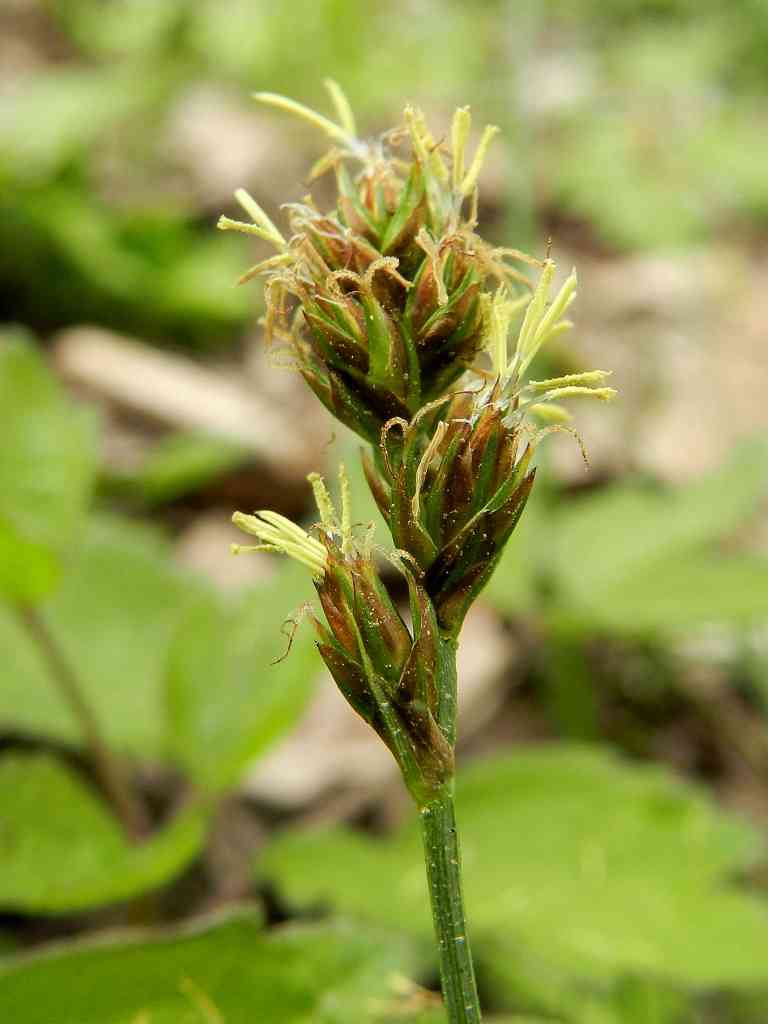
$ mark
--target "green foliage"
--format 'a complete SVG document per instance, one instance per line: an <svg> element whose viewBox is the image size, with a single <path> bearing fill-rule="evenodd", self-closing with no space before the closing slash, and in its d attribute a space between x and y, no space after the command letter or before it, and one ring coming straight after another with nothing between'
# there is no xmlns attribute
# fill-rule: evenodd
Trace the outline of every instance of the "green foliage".
<svg viewBox="0 0 768 1024"><path fill-rule="evenodd" d="M408 943L373 930L361 930L345 925L283 928L264 934L256 913L244 910L198 928L159 938L141 936L89 943L15 961L0 969L0 1018L20 1024L145 1024L253 1024L258 1021L288 1024L385 1024L384 1008L395 999L390 987L391 975L414 962Z"/></svg>
<svg viewBox="0 0 768 1024"><path fill-rule="evenodd" d="M13 557L2 560L7 604L0 604L0 732L63 745L91 757L83 730L37 642L13 607L19 601L44 600L38 610L55 645L73 672L81 699L87 704L112 755L183 768L210 796L234 785L247 765L292 726L309 697L317 663L308 636L298 637L293 654L262 684L258 678L265 663L282 652L281 622L286 608L297 606L308 590L305 579L285 572L225 610L204 584L175 568L170 544L151 527L96 513L90 508L97 439L93 419L67 401L38 352L26 338L6 339L0 349L0 484L0 543ZM8 754L0 758L0 791L7 795L0 845L0 906L34 912L60 913L124 900L168 881L196 855L204 840L206 821L193 805L137 847L127 844L110 810L83 781L52 757Z"/></svg>
<svg viewBox="0 0 768 1024"><path fill-rule="evenodd" d="M576 622L585 628L660 635L714 621L741 625L765 620L768 603L768 570L759 557L723 554L715 544L749 521L768 492L768 448L762 440L743 445L725 466L702 481L677 489L662 491L626 482L538 514L535 508L528 510L486 593L502 610L512 613L536 607L554 622Z"/></svg>
<svg viewBox="0 0 768 1024"><path fill-rule="evenodd" d="M245 261L243 239L211 239L207 213L170 156L162 133L188 91L201 82L251 88L258 82L294 89L299 79L309 91L329 72L356 83L357 104L366 111L390 112L392 73L402 79L402 93L414 95L437 88L460 95L465 85L478 79L485 55L480 47L465 55L458 77L453 54L469 30L477 31L475 15L452 2L435 25L431 16L412 39L402 35L396 18L383 17L347 0L327 0L301 9L281 4L255 10L249 0L165 0L161 5L125 0L105 6L97 0L53 1L47 7L53 22L50 33L72 49L67 61L25 76L19 88L0 99L0 182L13 187L0 201L0 287L14 295L14 315L42 329L90 320L126 331L208 347L243 328L250 309L246 293L231 287ZM153 249L159 235L165 242L161 253Z"/></svg>
<svg viewBox="0 0 768 1024"><path fill-rule="evenodd" d="M147 757L161 756L169 745L166 733L164 678L168 649L187 603L204 590L203 585L184 576L171 564L169 545L153 531L120 520L92 517L81 545L71 555L57 591L45 606L45 616L55 638L77 671L83 692L101 722L108 741L116 749ZM5 730L22 732L73 745L81 744L80 728L56 690L37 649L9 611L0 607L0 648L8 652L0 670L0 724Z"/></svg>
<svg viewBox="0 0 768 1024"><path fill-rule="evenodd" d="M0 175L14 179L22 176L25 181L44 180L96 141L104 132L147 103L151 82L133 82L130 89L126 79L107 72L103 69L73 67L49 72L35 77L13 100L0 108ZM43 130L31 131L30 125L42 126Z"/></svg>
<svg viewBox="0 0 768 1024"><path fill-rule="evenodd" d="M563 10L581 43L570 57L576 87L558 109L542 114L533 127L542 142L535 150L554 202L588 223L597 236L622 249L677 245L700 241L736 221L746 224L754 216L764 221L768 208L768 188L757 170L765 161L765 111L761 99L766 80L766 61L759 55L768 33L765 4L742 3L725 11L721 5L645 4L636 2L605 4L584 0Z"/></svg>
<svg viewBox="0 0 768 1024"><path fill-rule="evenodd" d="M187 215L176 209L133 211L113 210L65 174L62 180L44 186L14 185L13 204L0 197L0 281L14 293L14 315L43 330L69 323L94 322L145 335L170 336L189 342L215 343L244 322L249 306L245 291L232 287L244 259L242 239L230 238L214 247L210 239L199 239L187 220ZM46 281L45 301L41 303L41 280Z"/></svg>
<svg viewBox="0 0 768 1024"><path fill-rule="evenodd" d="M63 913L124 900L162 884L179 872L198 852L204 839L204 822L200 813L191 809L184 812L143 845L128 845L113 815L96 793L61 761L49 755L9 754L0 759L0 790L3 794L4 819L0 841L0 907L5 910L19 910L29 913Z"/></svg>
<svg viewBox="0 0 768 1024"><path fill-rule="evenodd" d="M0 336L0 528L0 592L17 600L36 600L51 590L58 574L60 557L73 542L84 520L96 467L96 436L93 417L74 407L45 366L39 353L21 332Z"/></svg>
<svg viewBox="0 0 768 1024"><path fill-rule="evenodd" d="M502 121L512 143L506 167L513 173L529 157L544 205L584 220L598 237L623 248L686 244L736 224L763 223L768 213L764 160L767 20L762 0L747 0L735 6L627 2L518 5L444 3L437 19L430 8L388 14L347 0L324 0L313 5L260 5L256 13L249 0L167 0L163 3L52 0L46 7L69 59L25 75L21 84L0 101L0 181L13 188L0 204L0 284L14 295L15 315L41 327L91 320L123 329L207 346L243 327L249 310L243 293L229 287L243 261L243 240L209 240L208 211L176 183L174 159L156 141L187 91L202 81L220 89L262 86L308 99L324 76L331 73L350 89L368 125L392 113L393 97L440 96L446 107L468 98ZM153 231L129 222L149 212L169 244L162 259L151 253ZM562 48L552 101L547 102L552 39ZM527 68L533 109L518 99L520 63ZM517 194L500 199L519 204L523 181L515 182Z"/></svg>
<svg viewBox="0 0 768 1024"><path fill-rule="evenodd" d="M536 195L549 216L581 219L596 239L626 249L700 242L718 231L761 230L768 212L765 115L767 20L764 0L724 6L712 0L584 0L546 5L443 4L381 10L347 0L258 8L247 1L49 0L56 60L47 71L35 65L0 100L0 277L4 314L47 330L88 320L155 339L208 346L243 329L251 312L247 294L231 286L246 258L242 238L210 238L212 214L175 162L165 131L190 88L273 88L308 98L331 73L353 92L367 130L404 98L466 101L505 125L507 173L537 179ZM751 834L714 813L702 798L656 775L566 749L495 762L473 772L459 792L472 930L480 956L484 990L494 1007L532 1007L559 1024L690 1024L686 987L765 983L763 909L735 885L755 850ZM306 701L317 662L302 630L287 661L267 667L284 649L280 620L310 592L287 574L228 604L173 566L171 545L154 532L91 509L99 432L93 417L70 403L23 331L7 331L0 342L0 596L35 603L76 671L111 746L123 758L182 773L214 801L225 794L247 765L291 726ZM741 628L766 621L768 566L722 544L746 523L765 494L766 448L756 444L700 485L666 490L631 482L558 503L540 481L487 595L505 613L537 612L549 644L540 662L559 732L589 738L599 733L599 709L587 651L596 631L653 640L712 622ZM319 927L265 934L252 914L171 938L118 940L11 962L0 980L0 1019L27 1024L201 1024L201 991L227 1021L400 1021L370 1007L389 998L389 971L416 966L410 948L369 928ZM4 753L0 761L0 906L27 914L60 914L129 899L170 881L199 853L208 822L193 809L168 822L143 846L127 846L95 785L51 755ZM427 938L426 892L416 832L410 827L391 843L366 841L346 832L281 840L262 866L297 901L326 903ZM79 728L13 613L0 605L0 730L39 743L63 744L87 762ZM128 492L155 506L186 495L238 464L240 453L211 439L182 436L160 443ZM765 1020L765 993L742 994L721 1017L732 1024ZM359 519L378 518L353 456L348 458ZM522 201L507 177L492 204ZM402 1020L442 1024L437 1010ZM714 1000L700 1020L721 1020ZM506 1024L535 1024L529 1016L513 1016Z"/></svg>
<svg viewBox="0 0 768 1024"><path fill-rule="evenodd" d="M703 794L654 768L631 766L590 748L562 747L527 751L475 765L458 783L457 800L475 951L481 970L490 972L495 990L511 1009L522 992L555 1013L564 1008L581 985L598 992L613 979L632 976L695 988L757 985L768 981L762 950L768 940L768 909L731 880L753 863L760 850L759 838L745 825L720 814ZM404 928L422 937L430 934L418 830L412 822L390 841L373 841L343 829L304 835L286 835L271 846L257 868L260 875L276 880L290 899L305 904L322 904L378 924Z"/></svg>
<svg viewBox="0 0 768 1024"><path fill-rule="evenodd" d="M321 0L311 5L273 5L260 11L257 19L248 0L205 0L198 4L190 4L190 36L199 59L252 86L255 68L259 79L280 91L287 87L305 97L312 94L318 81L331 70L343 81L355 81L356 108L391 113L393 75L398 78L400 94L418 95L428 89L459 97L466 86L481 73L483 48L479 46L465 52L461 63L455 61L455 48L470 30L484 35L490 28L489 21L457 2L445 3L437 20L427 12L410 12L410 32L403 32L401 20L374 9L367 9L352 0Z"/></svg>
<svg viewBox="0 0 768 1024"><path fill-rule="evenodd" d="M191 606L175 638L169 661L170 736L176 758L192 779L208 791L218 791L234 785L246 766L294 725L312 691L319 665L309 630L298 630L289 652L278 665L273 663L283 656L290 640L280 631L291 608L296 609L308 590L305 574L290 567L271 582L256 589L233 614L210 597Z"/></svg>
<svg viewBox="0 0 768 1024"><path fill-rule="evenodd" d="M136 492L148 502L162 504L196 491L247 460L249 454L246 449L228 440L207 435L180 432L165 437L155 445L135 476L117 481L121 488Z"/></svg>
<svg viewBox="0 0 768 1024"><path fill-rule="evenodd" d="M85 53L97 57L131 57L141 59L161 58L173 42L181 25L181 16L188 3L184 0L168 0L161 4L148 4L138 0L117 0L106 7L89 0L50 0L50 6L61 25Z"/></svg>

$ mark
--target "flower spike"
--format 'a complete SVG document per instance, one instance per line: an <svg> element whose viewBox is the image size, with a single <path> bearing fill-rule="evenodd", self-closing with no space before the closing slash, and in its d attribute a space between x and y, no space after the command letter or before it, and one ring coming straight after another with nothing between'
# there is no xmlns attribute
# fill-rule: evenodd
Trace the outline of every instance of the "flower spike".
<svg viewBox="0 0 768 1024"><path fill-rule="evenodd" d="M576 298L577 278L573 271L551 299L556 268L548 250L541 260L513 248L492 246L478 235L478 180L497 126L487 125L471 158L466 154L472 125L469 107L456 109L447 142L431 131L421 110L408 106L399 127L370 142L359 140L350 104L337 82L326 81L336 120L280 95L259 92L255 99L301 118L324 132L332 148L316 162L310 177L333 170L338 193L332 208L323 211L308 198L284 207L289 228L283 234L246 192L236 193L252 224L222 218L218 227L258 236L278 250L245 272L244 281L261 274L265 281L267 339L288 346L288 358L331 414L371 445L362 458L366 480L395 544L387 559L406 577L409 614L400 611L377 564L370 528L359 538L353 530L347 474L342 464L336 505L320 475L309 475L320 519L308 532L273 511L233 516L236 524L259 540L250 550L281 552L309 567L325 620L313 619L320 654L346 700L388 746L420 811L449 1020L477 1024L481 1018L463 915L452 789L456 723L456 643L465 615L493 573L527 503L535 479L534 454L538 442L549 433L566 432L582 443L560 401L572 397L613 398L607 371L595 370L527 381L526 377L541 348L572 328L567 312Z"/></svg>

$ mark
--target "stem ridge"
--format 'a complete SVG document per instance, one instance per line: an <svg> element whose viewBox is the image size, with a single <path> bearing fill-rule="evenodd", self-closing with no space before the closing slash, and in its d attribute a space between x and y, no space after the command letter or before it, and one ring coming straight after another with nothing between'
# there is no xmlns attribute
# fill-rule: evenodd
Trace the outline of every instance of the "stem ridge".
<svg viewBox="0 0 768 1024"><path fill-rule="evenodd" d="M453 791L447 787L441 795L420 808L420 815L427 876L435 930L438 945L443 993L450 1024L476 1024L481 1021L481 1015L469 940L467 933L462 891L460 853L455 817Z"/></svg>

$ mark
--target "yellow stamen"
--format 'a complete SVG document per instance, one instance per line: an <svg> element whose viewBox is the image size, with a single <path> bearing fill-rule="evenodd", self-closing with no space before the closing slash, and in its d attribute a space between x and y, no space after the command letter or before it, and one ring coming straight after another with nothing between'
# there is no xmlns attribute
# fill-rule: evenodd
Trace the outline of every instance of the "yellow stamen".
<svg viewBox="0 0 768 1024"><path fill-rule="evenodd" d="M525 387L536 392L548 391L553 389L566 387L574 385L593 386L600 385L611 375L612 371L593 370L539 381L529 381Z"/></svg>
<svg viewBox="0 0 768 1024"><path fill-rule="evenodd" d="M336 513L330 495L320 474L314 472L307 475L307 480L311 484L315 501L322 524L327 527L332 529L337 527L338 523Z"/></svg>
<svg viewBox="0 0 768 1024"><path fill-rule="evenodd" d="M487 125L484 130L473 161L460 186L461 195L468 196L472 192L476 184L490 144L494 137L500 132L499 126Z"/></svg>
<svg viewBox="0 0 768 1024"><path fill-rule="evenodd" d="M466 145L471 125L471 116L469 106L456 109L452 122L451 131L452 165L452 180L454 191L461 192L461 185L465 172L465 157Z"/></svg>
<svg viewBox="0 0 768 1024"><path fill-rule="evenodd" d="M258 92L251 95L259 102L269 105L293 114L321 129L330 139L349 145L354 140L350 133L343 128L324 116L302 104L281 95L268 92Z"/></svg>
<svg viewBox="0 0 768 1024"><path fill-rule="evenodd" d="M270 510L264 510L250 516L236 511L232 517L232 522L241 530L256 537L261 543L253 546L232 545L231 550L233 554L254 551L269 551L285 554L309 568L315 578L322 578L325 572L327 553L323 545L285 517Z"/></svg>
<svg viewBox="0 0 768 1024"><path fill-rule="evenodd" d="M324 80L324 84L330 96L340 123L345 132L352 137L356 137L356 127L354 115L348 99L338 83L332 79L328 78Z"/></svg>
<svg viewBox="0 0 768 1024"><path fill-rule="evenodd" d="M352 540L351 503L351 490L345 464L342 461L339 466L339 480L340 488L342 553L346 555L350 552Z"/></svg>

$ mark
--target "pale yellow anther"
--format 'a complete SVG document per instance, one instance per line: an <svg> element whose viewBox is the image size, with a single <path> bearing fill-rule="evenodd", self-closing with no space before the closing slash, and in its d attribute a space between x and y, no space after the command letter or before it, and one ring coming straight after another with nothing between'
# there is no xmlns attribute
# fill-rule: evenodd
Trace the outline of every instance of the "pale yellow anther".
<svg viewBox="0 0 768 1024"><path fill-rule="evenodd" d="M233 554L258 551L267 551L284 554L309 568L315 578L322 578L326 568L327 553L324 546L298 526L280 514L269 510L264 510L252 515L235 512L231 518L235 526L258 539L261 543L250 546L232 545L230 549Z"/></svg>
<svg viewBox="0 0 768 1024"><path fill-rule="evenodd" d="M500 286L485 307L485 316L487 325L486 346L491 357L494 375L502 380L506 378L509 370L508 343L509 328L514 317L529 304L531 298L527 295L517 299L510 299L506 287Z"/></svg>
<svg viewBox="0 0 768 1024"><path fill-rule="evenodd" d="M558 398L581 396L591 397L603 401L610 401L614 399L618 392L613 388L608 387L600 388L596 388L573 386L557 389L556 394Z"/></svg>
<svg viewBox="0 0 768 1024"><path fill-rule="evenodd" d="M504 292L500 287L495 294L489 309L489 346L494 373L501 378L505 376L508 366L508 350L507 339L509 323L509 317L504 314Z"/></svg>
<svg viewBox="0 0 768 1024"><path fill-rule="evenodd" d="M237 189L234 194L236 200L251 218L253 223L248 223L221 216L216 225L221 230L232 230L257 236L270 242L278 248L282 250L286 248L287 242L276 226L252 196L245 189Z"/></svg>
<svg viewBox="0 0 768 1024"><path fill-rule="evenodd" d="M324 84L331 98L338 118L341 126L348 135L352 137L356 137L356 125L354 115L348 99L346 95L338 83L334 79L326 78Z"/></svg>
<svg viewBox="0 0 768 1024"><path fill-rule="evenodd" d="M408 105L404 110L404 116L414 149L421 163L422 167L426 167L429 160L429 154L423 137L420 130L423 119L420 111Z"/></svg>
<svg viewBox="0 0 768 1024"><path fill-rule="evenodd" d="M351 492L349 480L345 464L341 461L339 468L340 501L341 507L341 541L342 553L346 555L350 553L352 542Z"/></svg>
<svg viewBox="0 0 768 1024"><path fill-rule="evenodd" d="M570 386L579 386L596 387L602 385L611 375L612 371L593 370L580 373L571 374L539 381L529 381L525 387L537 393Z"/></svg>
<svg viewBox="0 0 768 1024"><path fill-rule="evenodd" d="M348 145L354 141L352 134L326 117L304 105L281 95L268 92L259 92L252 94L254 99L261 103L281 109L298 117L310 123L319 128L331 139Z"/></svg>
<svg viewBox="0 0 768 1024"><path fill-rule="evenodd" d="M536 330L535 341L542 345L546 340L550 331L561 319L576 297L577 277L575 270L573 270L562 286L546 313L542 318Z"/></svg>
<svg viewBox="0 0 768 1024"><path fill-rule="evenodd" d="M521 376L530 364L543 344L570 327L570 322L561 319L576 297L577 278L575 271L571 273L562 286L551 304L547 307L549 292L555 272L555 262L548 257L544 262L540 279L535 289L521 327L516 348L515 362L517 371Z"/></svg>
<svg viewBox="0 0 768 1024"><path fill-rule="evenodd" d="M465 159L466 145L471 126L471 116L469 106L456 109L452 122L451 133L452 167L452 182L454 191L460 191L465 172Z"/></svg>
<svg viewBox="0 0 768 1024"><path fill-rule="evenodd" d="M516 351L516 357L520 363L521 374L532 357L531 352L538 327L544 314L551 284L555 271L555 263L548 258L544 264L540 278L529 303L519 332Z"/></svg>
<svg viewBox="0 0 768 1024"><path fill-rule="evenodd" d="M322 525L332 529L336 528L338 525L336 514L330 495L320 474L313 472L306 477L311 486Z"/></svg>
<svg viewBox="0 0 768 1024"><path fill-rule="evenodd" d="M554 388L536 395L536 400L529 398L518 405L518 412L531 411L545 404L567 398L578 397L587 397L597 399L601 401L612 401L616 396L618 391L609 387L592 387L572 385Z"/></svg>
<svg viewBox="0 0 768 1024"><path fill-rule="evenodd" d="M236 220L222 214L217 221L217 229L224 231L229 230L258 237L271 243L280 249L284 249L287 243L277 229L272 224L272 231L258 224Z"/></svg>
<svg viewBox="0 0 768 1024"><path fill-rule="evenodd" d="M448 173L433 137L427 125L422 111L409 105L404 110L405 121L416 153L424 171L430 170L435 178L443 184L448 182Z"/></svg>
<svg viewBox="0 0 768 1024"><path fill-rule="evenodd" d="M476 184L490 144L494 137L500 132L499 126L487 125L484 130L474 158L469 169L461 182L460 189L462 195L467 196L474 190Z"/></svg>
<svg viewBox="0 0 768 1024"><path fill-rule="evenodd" d="M552 403L537 403L529 406L528 411L544 422L549 423L561 424L570 422L573 419L570 413L565 407Z"/></svg>

